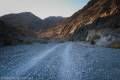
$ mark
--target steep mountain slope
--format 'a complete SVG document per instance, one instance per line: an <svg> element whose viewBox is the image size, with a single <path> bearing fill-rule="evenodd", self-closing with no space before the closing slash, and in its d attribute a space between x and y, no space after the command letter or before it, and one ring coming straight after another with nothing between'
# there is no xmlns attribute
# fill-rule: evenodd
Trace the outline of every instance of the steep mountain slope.
<svg viewBox="0 0 120 80"><path fill-rule="evenodd" d="M101 46L106 46L113 47L117 48L120 47L120 1L118 0L98 0L97 3L94 4L95 5L98 3L100 6L98 6L98 10L93 9L96 14L94 14L93 18L92 16L89 18L86 19L89 20L91 18L92 18L92 20L84 24L84 23L83 21L83 25L78 27L78 28L73 34L71 38L73 40L82 40L92 42L90 43L95 44ZM90 11L89 13L91 13Z"/></svg>
<svg viewBox="0 0 120 80"><path fill-rule="evenodd" d="M97 44L95 43L99 42L99 44L103 44L107 42L110 42L102 46L104 46L110 44L116 40L119 44L120 38L119 40L120 36L120 19L120 1L118 0L90 0L88 4L82 9L77 12L70 17L68 18L64 21L53 28L51 29L49 29L45 32L43 32L39 35L43 37L41 38L46 38L46 37L50 39L59 38L65 40L76 40L89 41L93 44Z"/></svg>

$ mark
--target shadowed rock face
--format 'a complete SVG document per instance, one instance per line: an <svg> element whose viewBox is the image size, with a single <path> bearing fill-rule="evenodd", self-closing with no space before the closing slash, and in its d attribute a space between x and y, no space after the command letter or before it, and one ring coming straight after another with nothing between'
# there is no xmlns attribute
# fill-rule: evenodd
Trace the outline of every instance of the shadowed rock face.
<svg viewBox="0 0 120 80"><path fill-rule="evenodd" d="M9 14L1 17L0 20L0 43L3 44L9 44L24 43L30 43L34 41L38 41L37 34L35 33L43 31L48 28L54 26L58 23L62 21L65 18L61 17L49 17L43 20L39 18L33 14L29 12L22 12L24 13L14 14Z"/></svg>
<svg viewBox="0 0 120 80"><path fill-rule="evenodd" d="M40 28L38 27L42 24L42 20L37 17L31 13L29 12L23 12L25 13L13 14L9 14L1 17L0 20L0 22L1 26L0 24L1 31L0 31L2 36L0 36L1 40L2 39L1 43L4 45L16 44L21 43L29 43L33 42L36 38L35 39L36 35L35 37L35 31L39 30Z"/></svg>
<svg viewBox="0 0 120 80"><path fill-rule="evenodd" d="M0 21L0 32L1 34L0 39L1 39L0 43L3 45L8 45L22 43L30 43L37 40L34 33L28 30L23 30L23 27L22 29L14 27L5 23L2 21Z"/></svg>

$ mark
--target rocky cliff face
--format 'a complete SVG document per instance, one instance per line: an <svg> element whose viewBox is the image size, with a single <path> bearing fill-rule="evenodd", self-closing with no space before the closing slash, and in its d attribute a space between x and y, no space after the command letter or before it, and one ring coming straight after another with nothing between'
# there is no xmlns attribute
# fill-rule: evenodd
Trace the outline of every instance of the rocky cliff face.
<svg viewBox="0 0 120 80"><path fill-rule="evenodd" d="M90 0L88 4L82 9L77 12L70 17L66 19L66 20L59 24L55 27L51 29L47 30L47 31L40 34L43 37L52 38L56 38L56 37L61 39L68 40L72 40L74 41L79 40L91 42L93 44L101 45L102 43L102 46L107 46L111 44L116 42L119 43L120 39L120 19L120 1L118 0ZM115 45L115 46L119 46L120 44L119 45Z"/></svg>

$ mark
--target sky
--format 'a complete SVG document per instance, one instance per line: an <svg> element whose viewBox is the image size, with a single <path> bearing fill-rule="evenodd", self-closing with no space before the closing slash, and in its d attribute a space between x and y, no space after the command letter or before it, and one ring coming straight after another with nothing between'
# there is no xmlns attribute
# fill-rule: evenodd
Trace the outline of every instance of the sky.
<svg viewBox="0 0 120 80"><path fill-rule="evenodd" d="M79 10L88 3L89 0L0 0L0 16L7 14L14 13L29 12L31 12L36 15L43 19L44 18L45 18L49 16L59 16L68 17L70 16L74 13Z"/></svg>

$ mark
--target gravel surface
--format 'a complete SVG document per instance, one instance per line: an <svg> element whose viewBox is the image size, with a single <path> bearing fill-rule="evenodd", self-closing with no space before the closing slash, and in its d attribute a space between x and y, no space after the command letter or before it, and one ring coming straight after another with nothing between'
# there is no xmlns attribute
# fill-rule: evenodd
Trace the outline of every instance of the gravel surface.
<svg viewBox="0 0 120 80"><path fill-rule="evenodd" d="M0 80L120 80L120 49L116 49L108 48L97 47L87 46L77 42L78 43L72 42L68 42L64 43L53 43L45 44L35 43L27 45L8 46L6 47L0 48Z"/></svg>

